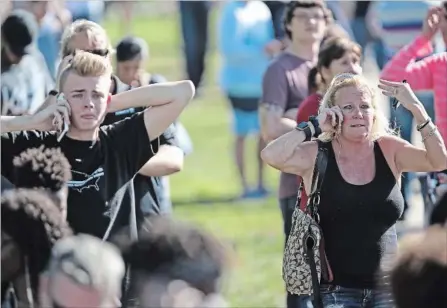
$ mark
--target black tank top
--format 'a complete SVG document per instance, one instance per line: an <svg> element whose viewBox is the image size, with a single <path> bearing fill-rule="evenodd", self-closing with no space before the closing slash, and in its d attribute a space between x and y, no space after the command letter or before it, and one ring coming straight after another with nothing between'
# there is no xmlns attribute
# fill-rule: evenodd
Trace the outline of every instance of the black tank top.
<svg viewBox="0 0 447 308"><path fill-rule="evenodd" d="M397 250L397 237L394 225L403 212L404 200L399 187L393 174L387 163L378 143L374 141L374 151L376 171L374 178L370 183L363 185L354 185L346 182L341 175L336 161L332 143L328 143L328 165L321 193L320 211L321 225L325 240L325 247L328 260L334 275L333 284L351 288L375 288L377 277L382 273L390 270L392 260Z"/></svg>

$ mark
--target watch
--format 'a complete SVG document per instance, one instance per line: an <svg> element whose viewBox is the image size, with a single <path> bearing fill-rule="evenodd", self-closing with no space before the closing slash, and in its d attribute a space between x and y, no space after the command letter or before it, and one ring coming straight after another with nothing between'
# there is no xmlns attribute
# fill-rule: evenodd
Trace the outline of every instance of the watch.
<svg viewBox="0 0 447 308"><path fill-rule="evenodd" d="M309 126L308 122L300 122L296 127L297 130L299 131L303 131L305 135L305 140L303 141L310 141L312 136L312 132L310 127Z"/></svg>
<svg viewBox="0 0 447 308"><path fill-rule="evenodd" d="M314 128L314 135L313 137L317 138L322 132L319 126L319 124L318 120L316 116L310 116L309 118L309 122L311 122Z"/></svg>

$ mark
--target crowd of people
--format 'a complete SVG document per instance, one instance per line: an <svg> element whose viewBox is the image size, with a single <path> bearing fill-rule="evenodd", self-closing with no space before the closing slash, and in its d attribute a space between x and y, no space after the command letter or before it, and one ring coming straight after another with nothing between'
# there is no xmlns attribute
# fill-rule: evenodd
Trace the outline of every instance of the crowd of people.
<svg viewBox="0 0 447 308"><path fill-rule="evenodd" d="M304 1L229 1L221 4L217 39L222 61L219 84L231 108L234 136L234 154L242 190L241 199L263 198L270 194L264 183L264 163L281 171L278 196L285 237L283 276L287 292L287 308L358 307L383 308L446 307L447 299L447 89L447 2L432 4L420 0L406 12L420 16L420 25L413 37L396 33L406 22L388 17L398 5L382 1L373 8L381 21L382 37L365 32L371 1L357 2L352 22L346 17L338 1L308 0ZM182 171L184 157L193 151L186 128L177 120L201 86L207 35L208 2L180 2L188 80L168 81L161 75L146 70L150 47L140 37L126 36L113 46L106 31L91 14L83 14L55 1L23 1L2 20L1 142L2 307L226 307L221 281L231 266L232 248L202 229L173 219L169 190L169 175ZM434 211L427 214L427 229L400 238L395 226L408 207L410 174L425 172L434 184ZM245 168L245 140L253 133L258 140L257 154L258 180L255 186L248 184ZM367 43L372 42L381 79L373 82L362 74ZM56 20L62 33L56 47L44 40L49 20ZM386 116L378 102L378 91L390 100L391 117ZM413 129L420 135L421 147L411 143ZM53 51L58 50L60 61L56 61ZM194 9L200 16L193 20ZM436 51L442 42L444 51ZM195 37L193 28L202 33Z"/></svg>

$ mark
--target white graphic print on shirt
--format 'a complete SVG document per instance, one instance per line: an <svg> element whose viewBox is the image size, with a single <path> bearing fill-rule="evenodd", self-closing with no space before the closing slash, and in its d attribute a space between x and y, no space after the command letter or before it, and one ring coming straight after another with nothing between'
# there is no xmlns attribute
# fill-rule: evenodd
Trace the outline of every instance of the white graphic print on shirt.
<svg viewBox="0 0 447 308"><path fill-rule="evenodd" d="M70 181L68 181L67 186L81 193L84 189L94 188L97 191L99 191L99 187L98 183L101 177L104 176L104 168L100 167L97 169L91 174L90 175L85 173L73 170L72 169L72 174L74 179Z"/></svg>

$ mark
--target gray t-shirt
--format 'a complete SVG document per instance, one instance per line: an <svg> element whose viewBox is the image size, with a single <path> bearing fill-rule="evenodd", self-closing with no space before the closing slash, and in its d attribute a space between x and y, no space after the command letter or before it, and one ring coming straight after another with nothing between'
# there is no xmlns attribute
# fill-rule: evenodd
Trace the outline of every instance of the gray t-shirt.
<svg viewBox="0 0 447 308"><path fill-rule="evenodd" d="M264 103L277 105L283 109L284 113L293 108L297 108L308 95L308 90L307 79L309 71L313 65L313 63L298 57L288 52L283 52L271 63L266 72L263 79L263 91L262 102ZM280 179L279 198L295 197L298 190L298 181L296 175L281 173Z"/></svg>

